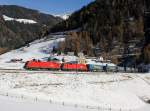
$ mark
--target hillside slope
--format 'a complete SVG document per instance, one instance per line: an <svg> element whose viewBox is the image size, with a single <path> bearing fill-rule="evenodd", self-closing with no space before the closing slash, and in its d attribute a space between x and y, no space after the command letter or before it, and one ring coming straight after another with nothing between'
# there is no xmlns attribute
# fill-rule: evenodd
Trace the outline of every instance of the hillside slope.
<svg viewBox="0 0 150 111"><path fill-rule="evenodd" d="M145 3L146 8L145 19L144 29L145 31L145 42L144 47L142 51L143 51L142 58L145 62L145 63L150 64L150 1L146 0L145 1L146 5Z"/></svg>
<svg viewBox="0 0 150 111"><path fill-rule="evenodd" d="M50 35L50 36L36 40L30 43L26 46L13 50L10 51L1 55L0 56L0 69L23 69L24 64L25 64L24 62L34 59L44 60L44 58L46 58L50 56L50 53L53 49L53 47L57 47L57 46L60 41L64 41L64 36L62 35ZM12 62L10 61L14 59L21 59L24 61L20 62Z"/></svg>
<svg viewBox="0 0 150 111"><path fill-rule="evenodd" d="M133 0L135 1L129 0L97 0L93 2L72 14L67 20L60 23L54 26L51 30L51 32L65 31L67 30L80 29L80 31L78 31L76 35L78 36L79 40L75 40L80 43L76 43L78 44L87 44L85 45L81 45L77 47L75 47L69 50L70 51L74 51L74 48L78 51L82 51L87 53L88 55L97 55L97 51L96 54L94 53L93 49L101 49L100 53L101 55L114 56L120 56L124 55L127 56L128 54L137 56L140 55L144 40L144 30L143 32L144 25L143 16L144 6L143 1L139 0ZM65 47L69 47L66 43ZM70 35L74 35L76 34L72 34Z"/></svg>
<svg viewBox="0 0 150 111"><path fill-rule="evenodd" d="M27 44L32 41L41 37L45 35L47 29L52 27L54 25L63 20L61 18L55 17L51 15L41 13L35 10L29 9L23 7L12 5L0 5L0 31L0 53L2 53L8 50L20 47L23 45Z"/></svg>

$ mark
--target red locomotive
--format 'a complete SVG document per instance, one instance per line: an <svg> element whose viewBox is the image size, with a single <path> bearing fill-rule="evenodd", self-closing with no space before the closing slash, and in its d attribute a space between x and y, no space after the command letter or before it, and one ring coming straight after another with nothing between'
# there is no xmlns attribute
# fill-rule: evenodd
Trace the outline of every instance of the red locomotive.
<svg viewBox="0 0 150 111"><path fill-rule="evenodd" d="M34 70L38 69L42 69L53 70L59 70L61 66L61 64L56 62L48 61L49 62L39 61L34 60L26 62L25 66L23 67L26 69L34 69L32 70L36 69Z"/></svg>
<svg viewBox="0 0 150 111"><path fill-rule="evenodd" d="M63 63L61 67L63 67L61 69L65 71L88 71L87 66L84 64L76 64L68 63L64 63L64 65Z"/></svg>

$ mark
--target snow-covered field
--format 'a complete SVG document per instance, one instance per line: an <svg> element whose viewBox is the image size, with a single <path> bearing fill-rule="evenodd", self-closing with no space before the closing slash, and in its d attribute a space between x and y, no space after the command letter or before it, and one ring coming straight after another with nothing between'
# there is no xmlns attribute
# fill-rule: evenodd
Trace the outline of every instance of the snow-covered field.
<svg viewBox="0 0 150 111"><path fill-rule="evenodd" d="M60 104L62 103L66 104L67 107L76 105L79 107L84 107L88 106L94 108L93 110L96 110L96 108L117 110L128 111L132 110L135 111L149 111L147 110L143 110L143 108L147 108L148 106L150 109L150 106L143 102L150 98L150 75L148 74L120 74L122 73L112 74L98 73L76 74L74 71L74 74L59 74L59 72L53 73L55 72L47 72L39 73L35 71L35 73L31 71L29 72L21 72L17 73L17 71L12 72L14 71L9 72L1 71L0 76L0 94L2 95L8 93L8 96L12 96L28 98L32 99L37 98L39 102L44 101L48 103L50 101Z"/></svg>
<svg viewBox="0 0 150 111"><path fill-rule="evenodd" d="M21 99L11 98L13 97L8 97L0 96L0 103L1 111L92 111L89 109L85 108L73 107L68 107L70 106L65 107L62 105L60 105L52 103L51 104L47 102L33 102ZM98 111L96 110L92 110L93 111Z"/></svg>
<svg viewBox="0 0 150 111"><path fill-rule="evenodd" d="M51 110L56 111L96 111L100 110L105 111L103 110L122 111L150 111L150 106L145 101L150 100L150 73L145 74L111 73L104 73L100 72L90 73L68 72L62 72L56 71L58 72L46 71L29 71L23 70L24 62L28 60L34 59L42 59L50 56L50 52L54 46L57 46L59 42L65 39L63 35L52 35L52 38L44 38L30 43L29 47L26 46L16 50L13 50L0 56L0 107L5 111L18 111L22 110L35 111L33 110L39 111L43 111L43 110L47 111ZM23 61L14 63L10 62L11 59L23 59ZM74 57L67 57L71 59L77 59ZM62 58L60 55L58 58ZM7 70L12 69L14 70Z"/></svg>

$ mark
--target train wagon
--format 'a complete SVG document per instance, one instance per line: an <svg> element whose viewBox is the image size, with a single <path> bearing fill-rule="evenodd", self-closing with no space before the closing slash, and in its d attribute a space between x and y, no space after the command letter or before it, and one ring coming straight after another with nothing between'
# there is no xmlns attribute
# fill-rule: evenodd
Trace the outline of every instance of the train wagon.
<svg viewBox="0 0 150 111"><path fill-rule="evenodd" d="M111 64L105 65L107 64L100 65L102 64L87 64L88 70L88 71L93 72L100 72L104 71L115 72L117 70L117 66Z"/></svg>
<svg viewBox="0 0 150 111"><path fill-rule="evenodd" d="M107 71L112 72L118 72L118 70L117 66L109 66L108 64L107 69Z"/></svg>
<svg viewBox="0 0 150 111"><path fill-rule="evenodd" d="M25 66L24 67L25 69L29 69L34 70L41 69L54 70L59 70L61 66L61 64L56 62L48 61L49 62L41 61L32 61L34 60L26 62Z"/></svg>
<svg viewBox="0 0 150 111"><path fill-rule="evenodd" d="M66 71L88 71L88 69L86 65L84 64L78 64L68 63L64 63L63 65L62 63L62 67L61 70Z"/></svg>
<svg viewBox="0 0 150 111"><path fill-rule="evenodd" d="M88 71L92 72L96 72L103 71L103 66L101 65L89 64L88 65L87 63Z"/></svg>

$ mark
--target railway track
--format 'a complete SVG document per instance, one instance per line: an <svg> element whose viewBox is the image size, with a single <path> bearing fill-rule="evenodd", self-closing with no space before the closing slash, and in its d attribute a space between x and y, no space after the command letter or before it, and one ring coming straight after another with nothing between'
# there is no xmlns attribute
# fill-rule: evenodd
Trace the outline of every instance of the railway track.
<svg viewBox="0 0 150 111"><path fill-rule="evenodd" d="M59 70L55 71L49 70L40 70L42 69L37 70L33 70L19 69L6 69L0 68L0 73L24 73L35 74L33 73L39 74L43 73L44 74L48 74L46 73L51 74L83 74L94 75L107 74L111 75L112 74L127 73L132 73L130 72L112 72L114 71L110 72L102 72L104 71L98 72L88 72L74 71L65 71ZM131 72L134 73L138 73L136 72Z"/></svg>
<svg viewBox="0 0 150 111"><path fill-rule="evenodd" d="M0 69L0 73L13 73L11 74L16 73L22 73L35 74L35 73L38 74L43 74L41 73L46 74L85 74L92 75L90 74L95 75L100 74L104 74L104 72L86 72L72 71L54 71L40 70L32 70L18 69Z"/></svg>

